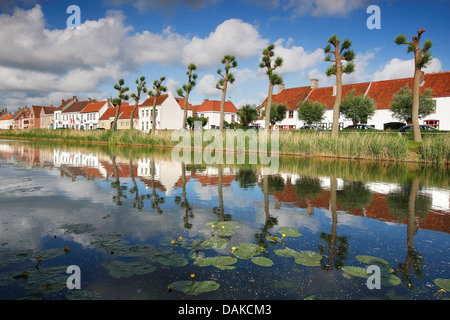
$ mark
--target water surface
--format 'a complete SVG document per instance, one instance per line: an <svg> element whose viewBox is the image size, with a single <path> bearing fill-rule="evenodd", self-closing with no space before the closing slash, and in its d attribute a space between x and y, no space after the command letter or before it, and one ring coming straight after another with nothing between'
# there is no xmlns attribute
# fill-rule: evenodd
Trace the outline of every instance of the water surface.
<svg viewBox="0 0 450 320"><path fill-rule="evenodd" d="M56 299L77 298L100 299L169 299L288 299L440 299L449 298L436 279L450 279L450 208L449 170L445 166L439 168L381 163L310 159L281 157L279 171L274 173L259 165L191 165L171 160L170 151L121 147L79 146L73 144L0 141L0 299L33 298ZM368 289L366 279L357 273L373 264L380 265L383 277L380 289ZM68 290L66 268L75 264L81 269L81 290ZM186 292L180 291L179 281L185 281Z"/></svg>

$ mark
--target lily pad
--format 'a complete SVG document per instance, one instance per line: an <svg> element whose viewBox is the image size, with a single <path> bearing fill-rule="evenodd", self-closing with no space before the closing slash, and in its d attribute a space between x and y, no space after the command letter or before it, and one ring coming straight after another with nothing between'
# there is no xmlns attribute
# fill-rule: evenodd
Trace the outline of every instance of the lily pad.
<svg viewBox="0 0 450 320"><path fill-rule="evenodd" d="M64 248L51 248L53 249L49 249L36 252L31 255L31 258L38 259L40 256L45 262L45 260L49 260L65 254L65 252Z"/></svg>
<svg viewBox="0 0 450 320"><path fill-rule="evenodd" d="M166 266L179 267L181 267L187 265L188 263L187 259L183 256L171 250L159 254L156 256L155 261Z"/></svg>
<svg viewBox="0 0 450 320"><path fill-rule="evenodd" d="M290 227L283 227L279 228L279 234L283 234L287 237L300 237L301 235L296 228Z"/></svg>
<svg viewBox="0 0 450 320"><path fill-rule="evenodd" d="M256 244L250 243L240 243L236 248L233 253L234 256L241 259L250 259L257 255L261 253L264 249L263 247Z"/></svg>
<svg viewBox="0 0 450 320"><path fill-rule="evenodd" d="M450 279L449 279L438 278L434 280L434 283L441 288L449 292L450 292Z"/></svg>
<svg viewBox="0 0 450 320"><path fill-rule="evenodd" d="M320 264L322 257L320 254L312 251L303 251L293 257L295 257L295 263L304 265L305 266L320 266Z"/></svg>
<svg viewBox="0 0 450 320"><path fill-rule="evenodd" d="M66 230L65 233L76 234L80 234L91 233L96 231L96 228L91 224L85 223L81 223L79 224L66 224L61 226L62 228Z"/></svg>
<svg viewBox="0 0 450 320"><path fill-rule="evenodd" d="M170 287L174 290L180 291L188 295L197 295L202 293L211 292L217 290L220 286L219 284L214 281L201 281L201 282L185 280L186 281L178 281L170 284L169 287Z"/></svg>
<svg viewBox="0 0 450 320"><path fill-rule="evenodd" d="M380 284L383 286L396 286L400 284L401 283L401 279L393 274L385 271L389 269L386 269L380 268L381 272L380 277ZM362 278L370 278L368 277L372 274L368 273L366 268L351 266L345 266L340 269L349 275Z"/></svg>
<svg viewBox="0 0 450 320"><path fill-rule="evenodd" d="M222 267L231 265L236 263L237 259L233 257L227 256L215 256L217 257L199 258L193 263L197 266L202 267L211 266Z"/></svg>
<svg viewBox="0 0 450 320"><path fill-rule="evenodd" d="M141 275L150 273L156 270L155 266L146 263L138 262L126 262L118 260L112 260L114 261L109 261L102 264L103 267L109 270L110 275L115 278L126 278L130 277L134 275Z"/></svg>
<svg viewBox="0 0 450 320"><path fill-rule="evenodd" d="M276 255L283 257L291 257L299 255L299 252L296 251L290 248L287 247L283 249L277 249L274 251Z"/></svg>
<svg viewBox="0 0 450 320"><path fill-rule="evenodd" d="M371 265L388 266L389 264L387 261L381 258L376 257L367 255L359 255L355 257L357 258L356 259L366 264Z"/></svg>
<svg viewBox="0 0 450 320"><path fill-rule="evenodd" d="M200 239L194 240L190 246L189 245L190 248L203 250L210 249L225 249L228 243L227 239L213 237L215 238L213 238L204 240L205 239Z"/></svg>
<svg viewBox="0 0 450 320"><path fill-rule="evenodd" d="M282 240L281 238L271 235L269 236L267 236L266 239L271 242L274 243L281 242Z"/></svg>
<svg viewBox="0 0 450 320"><path fill-rule="evenodd" d="M235 234L235 230L239 228L241 228L240 227L237 222L233 221L223 221L219 222L212 222L206 223L206 227L207 226L211 228L209 231L210 231L215 235L225 237L229 237Z"/></svg>
<svg viewBox="0 0 450 320"><path fill-rule="evenodd" d="M271 259L263 257L253 257L251 260L254 264L265 267L269 267L273 266L274 263L273 262Z"/></svg>

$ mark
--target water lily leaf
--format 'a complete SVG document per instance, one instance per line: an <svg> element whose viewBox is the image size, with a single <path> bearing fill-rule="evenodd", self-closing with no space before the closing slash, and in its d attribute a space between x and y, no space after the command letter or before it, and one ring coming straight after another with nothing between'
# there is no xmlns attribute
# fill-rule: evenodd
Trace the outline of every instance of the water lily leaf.
<svg viewBox="0 0 450 320"><path fill-rule="evenodd" d="M438 278L434 280L434 283L441 288L449 292L450 292L450 279L449 279Z"/></svg>
<svg viewBox="0 0 450 320"><path fill-rule="evenodd" d="M229 237L235 234L235 230L239 228L241 228L240 227L237 222L233 221L223 221L219 222L212 222L206 223L206 227L207 226L211 228L209 231L211 231L216 235L224 237Z"/></svg>
<svg viewBox="0 0 450 320"><path fill-rule="evenodd" d="M393 274L388 272L382 271L387 269L380 268L381 273L380 276L380 284L383 286L396 286L400 284L401 283L401 279ZM348 274L352 276L363 278L367 278L372 275L371 273L367 273L367 269L366 268L351 266L345 266L341 268L341 270Z"/></svg>
<svg viewBox="0 0 450 320"><path fill-rule="evenodd" d="M290 288L294 286L292 282L288 281L277 281L279 282L275 282L273 286L278 289L285 288Z"/></svg>
<svg viewBox="0 0 450 320"><path fill-rule="evenodd" d="M256 255L260 254L264 249L263 247L256 244L250 243L240 243L236 248L233 253L234 256L241 259L250 259Z"/></svg>
<svg viewBox="0 0 450 320"><path fill-rule="evenodd" d="M263 257L253 257L251 260L254 264L265 267L269 267L273 266L274 263L273 262L271 259Z"/></svg>
<svg viewBox="0 0 450 320"><path fill-rule="evenodd" d="M169 287L170 287L174 290L180 291L188 295L196 295L217 290L220 286L219 284L214 281L200 281L202 282L192 281L187 280L185 281L178 281L170 284Z"/></svg>
<svg viewBox="0 0 450 320"><path fill-rule="evenodd" d="M132 276L136 274L141 275L150 273L156 270L155 266L146 263L138 262L126 262L118 260L112 260L114 261L109 261L102 264L103 267L109 270L110 275L115 278L127 278Z"/></svg>
<svg viewBox="0 0 450 320"><path fill-rule="evenodd" d="M322 256L318 253L311 251L303 251L293 257L295 257L295 263L304 265L305 266L320 266L320 262L322 258Z"/></svg>
<svg viewBox="0 0 450 320"><path fill-rule="evenodd" d="M51 248L53 249L49 249L36 252L31 255L31 258L36 259L38 259L40 256L45 262L45 260L49 260L65 254L65 252L64 248Z"/></svg>
<svg viewBox="0 0 450 320"><path fill-rule="evenodd" d="M210 249L216 249L220 250L221 249L225 249L228 243L227 239L213 237L215 238L207 239L206 240L200 239L194 240L190 246L189 245L190 248L203 250Z"/></svg>
<svg viewBox="0 0 450 320"><path fill-rule="evenodd" d="M367 278L371 275L367 273L367 269L366 268L351 266L343 266L341 269L341 270L350 275L357 277L363 278Z"/></svg>
<svg viewBox="0 0 450 320"><path fill-rule="evenodd" d="M301 235L296 228L290 227L281 227L278 232L281 234L283 234L287 237L300 237Z"/></svg>
<svg viewBox="0 0 450 320"><path fill-rule="evenodd" d="M187 259L183 256L173 251L167 251L157 255L154 260L159 263L167 266L180 267L187 265L188 263Z"/></svg>
<svg viewBox="0 0 450 320"><path fill-rule="evenodd" d="M82 223L78 224L65 224L60 227L66 230L65 233L78 234L82 234L95 232L96 230L96 228L91 224L86 223Z"/></svg>
<svg viewBox="0 0 450 320"><path fill-rule="evenodd" d="M233 257L229 256L215 256L217 257L199 258L194 262L195 265L200 267L213 266L219 267L228 266L236 263L237 259Z"/></svg>
<svg viewBox="0 0 450 320"><path fill-rule="evenodd" d="M100 300L100 298L101 298L99 293L93 291L81 290L71 290L66 294L66 298L69 300Z"/></svg>
<svg viewBox="0 0 450 320"><path fill-rule="evenodd" d="M299 252L296 251L290 248L287 247L283 249L277 249L274 251L276 255L283 257L291 257L299 255Z"/></svg>
<svg viewBox="0 0 450 320"><path fill-rule="evenodd" d="M367 255L359 255L355 257L357 258L356 259L366 264L371 265L373 265L386 266L390 264L385 260L381 258L376 257Z"/></svg>
<svg viewBox="0 0 450 320"><path fill-rule="evenodd" d="M274 243L281 242L282 240L281 238L271 235L269 236L267 236L266 239L271 242Z"/></svg>

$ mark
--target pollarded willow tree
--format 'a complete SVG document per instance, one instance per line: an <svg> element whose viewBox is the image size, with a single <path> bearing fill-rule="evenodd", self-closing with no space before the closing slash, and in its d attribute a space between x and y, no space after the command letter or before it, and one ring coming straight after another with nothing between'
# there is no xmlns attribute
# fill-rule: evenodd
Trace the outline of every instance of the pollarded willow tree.
<svg viewBox="0 0 450 320"><path fill-rule="evenodd" d="M142 92L146 93L147 92L147 88L145 87L146 83L145 78L143 75L140 79L136 79L137 89L137 93L130 93L132 94L130 96L135 100L135 104L132 110L132 112L130 118L130 130L132 130L134 125L133 122L134 114L138 106L141 95Z"/></svg>
<svg viewBox="0 0 450 320"><path fill-rule="evenodd" d="M187 121L187 107L189 95L192 90L196 84L195 80L197 79L197 74L196 74L192 72L196 70L196 68L195 64L191 63L188 67L188 71L186 73L188 76L188 83L183 85L179 90L178 88L177 93L180 97L184 98L184 108L183 106L184 112L183 118L182 129L185 130L186 129Z"/></svg>
<svg viewBox="0 0 450 320"><path fill-rule="evenodd" d="M114 105L115 103L116 107L116 108L114 120L111 129L115 131L117 130L117 123L120 111L122 100L126 100L125 101L129 99L129 97L126 93L129 89L128 87L124 87L124 80L120 79L116 85L114 87L118 92L118 97L112 100Z"/></svg>
<svg viewBox="0 0 450 320"><path fill-rule="evenodd" d="M282 84L283 80L281 76L273 72L279 67L281 67L283 63L283 59L280 57L276 57L273 66L272 63L272 58L275 54L274 51L275 45L271 43L267 48L263 50L262 62L259 64L260 68L267 68L266 74L268 75L269 79L269 87L267 103L265 109L265 130L269 131L270 125L270 120L272 100L273 90L274 85Z"/></svg>
<svg viewBox="0 0 450 320"><path fill-rule="evenodd" d="M414 76L412 94L413 92L412 113L412 121L414 141L421 142L422 140L419 124L419 110L420 98L419 94L420 90L420 86L424 79L424 72L421 70L432 60L432 56L429 50L432 46L432 40L426 40L421 50L420 47L420 41L422 34L427 30L423 29L418 31L417 36L413 36L412 41L408 42L405 35L401 34L396 37L395 42L397 45L406 44L408 45L407 49L407 53L414 52Z"/></svg>
<svg viewBox="0 0 450 320"><path fill-rule="evenodd" d="M222 91L222 95L220 107L220 121L219 126L220 126L219 130L223 132L224 120L224 106L226 97L226 93L228 84L233 84L235 80L233 73L231 73L229 69L237 67L238 64L234 56L230 55L226 55L222 60L222 64L225 64L225 70L224 74L220 68L216 71L222 78L216 83L216 88Z"/></svg>
<svg viewBox="0 0 450 320"><path fill-rule="evenodd" d="M154 97L153 105L152 118L152 130L151 134L154 135L156 132L156 110L157 100L161 93L167 91L166 87L162 85L162 83L165 79L164 75L163 77L161 77L159 81L157 80L154 81L153 86L154 92L152 91L149 92L149 95Z"/></svg>
<svg viewBox="0 0 450 320"><path fill-rule="evenodd" d="M339 109L342 96L342 76L344 73L349 74L353 72L355 67L353 61L355 56L354 51L350 49L351 45L351 41L349 39L345 39L341 44L335 33L328 41L330 43L323 49L326 54L325 61L335 63L326 70L326 76L336 75L336 95L333 107L333 113L332 136L337 137L339 130ZM344 60L348 63L343 64ZM332 56L332 55L334 55L334 60Z"/></svg>

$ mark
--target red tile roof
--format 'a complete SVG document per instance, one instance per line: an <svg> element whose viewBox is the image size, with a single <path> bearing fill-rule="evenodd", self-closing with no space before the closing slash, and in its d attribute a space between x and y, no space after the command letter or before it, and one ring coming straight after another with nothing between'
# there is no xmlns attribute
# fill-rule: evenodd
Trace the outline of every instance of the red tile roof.
<svg viewBox="0 0 450 320"><path fill-rule="evenodd" d="M59 109L56 107L43 107L44 113L47 114L53 114L55 110Z"/></svg>
<svg viewBox="0 0 450 320"><path fill-rule="evenodd" d="M145 107L149 106L153 106L155 98L156 97L152 96L145 100L140 106ZM157 105L161 105L168 97L170 95L166 94L164 95L162 95L158 96L157 101Z"/></svg>
<svg viewBox="0 0 450 320"><path fill-rule="evenodd" d="M111 107L113 108L108 108L103 114L100 118L99 120L107 120L111 117L114 117L115 115L116 107Z"/></svg>
<svg viewBox="0 0 450 320"><path fill-rule="evenodd" d="M134 107L134 105L129 105L124 107L122 105L121 107L119 111L120 111L119 119L130 119L132 111L132 110ZM138 118L138 113L139 109L137 107L134 113L133 118L134 119Z"/></svg>
<svg viewBox="0 0 450 320"><path fill-rule="evenodd" d="M0 121L4 120L8 120L12 118L13 115L11 114L9 114L4 117L0 119Z"/></svg>
<svg viewBox="0 0 450 320"><path fill-rule="evenodd" d="M92 101L80 112L83 113L97 112L109 101L98 101L100 102L94 101Z"/></svg>
<svg viewBox="0 0 450 320"><path fill-rule="evenodd" d="M392 100L392 96L400 90L405 84L412 88L413 82L413 78L404 78L402 79L386 80L344 85L342 89L342 98L352 89L356 89L356 94L365 94L375 100L378 109L388 109ZM335 98L333 95L333 86L317 88L313 90L310 86L307 86L281 90L282 91L273 96L273 102L286 104L287 109L297 109L299 102L308 99L319 102L325 105L327 109L332 109ZM450 96L450 71L442 72L426 74L424 78L424 82L421 86L421 92L428 88L433 89L432 97L437 97ZM267 100L266 98L259 108L263 107Z"/></svg>
<svg viewBox="0 0 450 320"><path fill-rule="evenodd" d="M201 105L197 106L194 108L196 113L201 112L209 112L213 111L220 112L220 107L221 101L213 100L205 100ZM229 113L237 113L238 111L234 104L230 101L226 101L224 104L224 112Z"/></svg>
<svg viewBox="0 0 450 320"><path fill-rule="evenodd" d="M80 112L88 105L89 101L87 99L86 101L82 101L73 103L73 104L64 111L61 112L63 113Z"/></svg>

